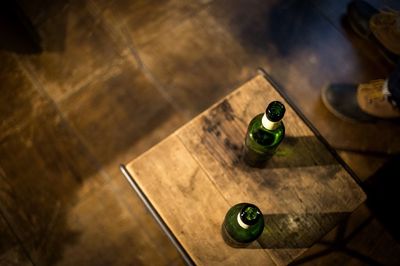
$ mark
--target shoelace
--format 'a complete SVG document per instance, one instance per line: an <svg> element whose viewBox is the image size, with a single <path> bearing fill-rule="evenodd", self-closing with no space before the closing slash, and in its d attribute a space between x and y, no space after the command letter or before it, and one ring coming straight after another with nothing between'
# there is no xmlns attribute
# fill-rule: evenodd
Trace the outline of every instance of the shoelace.
<svg viewBox="0 0 400 266"><path fill-rule="evenodd" d="M382 93L386 100L391 103L391 104L395 109L399 109L399 107L394 99L393 99L392 95L389 90L388 85L388 80L386 79L383 86L382 91Z"/></svg>
<svg viewBox="0 0 400 266"><path fill-rule="evenodd" d="M388 84L386 79L382 87L382 89L375 89L377 88L375 87L380 85L380 81L378 80L372 80L371 83L372 88L369 89L368 97L367 101L370 103L376 102L377 101L382 102L387 101L391 103L393 105L391 97L391 94L388 88Z"/></svg>

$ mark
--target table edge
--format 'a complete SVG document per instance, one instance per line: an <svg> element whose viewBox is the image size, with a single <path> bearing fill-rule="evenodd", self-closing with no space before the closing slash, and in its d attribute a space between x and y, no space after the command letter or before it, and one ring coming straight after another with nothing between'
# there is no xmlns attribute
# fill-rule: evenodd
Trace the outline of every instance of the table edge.
<svg viewBox="0 0 400 266"><path fill-rule="evenodd" d="M120 170L153 217L178 251L187 265L195 265L195 263L179 241L174 235L152 204L140 188L126 167L131 164L156 147L161 143L168 140L171 137L178 134L184 127L200 117L211 108L218 105L226 98L236 93L236 89L217 101L205 110L201 112L189 121L185 123L169 135L132 160L131 160L126 164L120 164ZM317 138L340 164L361 189L364 193L364 197L360 204L366 200L366 193L361 181L354 171L350 168L329 143L320 133L313 124L309 121L284 90L282 86L277 82L263 68L257 67L258 75L260 76L268 82L287 102L290 106ZM296 258L301 257L300 253Z"/></svg>
<svg viewBox="0 0 400 266"><path fill-rule="evenodd" d="M150 201L140 188L124 164L120 164L120 170L127 180L136 193L144 204L152 216L175 247L178 251L187 265L194 266L195 264L187 252L179 241L174 235L162 218L158 213Z"/></svg>

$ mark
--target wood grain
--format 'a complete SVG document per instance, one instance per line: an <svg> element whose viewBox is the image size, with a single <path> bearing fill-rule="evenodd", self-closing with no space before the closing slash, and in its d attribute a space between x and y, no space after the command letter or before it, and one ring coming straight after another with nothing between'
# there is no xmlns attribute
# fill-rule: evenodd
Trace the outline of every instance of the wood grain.
<svg viewBox="0 0 400 266"><path fill-rule="evenodd" d="M179 255L150 218L145 215L146 210L142 206L138 206L139 200L133 201L129 199L128 203L133 203L133 212L130 211L124 197L117 192L121 191L116 184L120 181L126 181L118 178L100 188L70 209L66 218L66 223L71 231L71 236L75 239L74 243L65 246L62 259L56 264L61 265L116 265L120 266L131 265L167 265ZM160 248L161 244L165 247Z"/></svg>
<svg viewBox="0 0 400 266"><path fill-rule="evenodd" d="M28 247L39 238L48 243L40 247L40 254L30 248L36 263L40 264L66 248L72 252L88 251L87 257L82 256L82 261L95 256L91 246L102 226L113 228L112 222L97 218L108 213L98 206L88 214L78 212L90 210L90 204L97 204L96 199L81 203L81 195L90 196L93 187L78 186L66 176L78 176L73 165L75 159L84 165L78 166L85 184L94 179L93 160L81 144L76 144L76 136L69 130L64 130L67 125L59 122L61 117L54 118L54 108L43 95L33 88L31 82L18 67L13 58L28 60L23 62L33 74L30 80L38 81L47 93L59 103L83 87L87 88L74 98L80 106L75 108L73 100L69 102L68 112L62 109L62 116L67 116L79 133L87 137L105 167L117 169L120 162L135 157L168 134L179 121L178 115L169 116L172 120L138 140L134 125L122 115L125 110L128 118L136 115L135 108L126 101L120 107L118 98L129 92L131 68L115 76L113 84L126 87L115 97L110 97L114 92L111 86L101 91L101 83L114 74L114 66L120 67L119 49L137 46L159 81L171 95L177 95L176 107L180 108L190 116L202 110L250 77L257 66L263 66L283 85L292 98L314 123L337 148L353 149L348 156L342 151L343 157L361 177L369 177L387 157L378 158L382 153L399 151L397 125L357 125L341 121L330 114L319 101L319 91L324 84L339 82L360 82L384 76L388 69L374 50L341 29L338 19L347 1L279 1L237 0L200 1L209 5L205 8L196 1L158 1L94 0L89 2L98 3L103 14L95 14L83 1L43 0L18 0L39 31L44 45L45 53L28 56L34 49L26 49L30 43L2 47L25 55L7 57L0 51L0 134L1 158L9 157L6 163L7 176L0 185L2 208L7 207L9 224L20 229L14 231L29 236L23 239ZM366 256L389 257L396 254L395 243L382 240L376 241L382 248L369 247L377 236L372 229L361 232L366 237L357 239L365 245L364 249ZM55 202L47 199L47 192L41 193L41 186L66 202L80 204L73 216L78 222L66 214L52 216ZM77 241L71 246L63 246L57 242L68 238L68 234L75 235L65 225L64 218L76 229L82 229L82 242ZM119 262L142 261L141 251L130 253L113 253ZM150 238L161 246L167 246L146 217L140 223L143 228L150 228ZM306 144L317 140L305 137L289 140L298 150L319 146ZM147 215L139 210L137 200L131 198L127 200L132 217ZM98 132L94 128L99 126L94 111L105 115L114 114ZM129 43L115 43L110 31L121 29ZM8 242L11 246L0 258L13 258L19 252L13 241ZM294 152L292 164L307 166L315 159L308 157L300 161ZM46 230L49 216L62 218L54 230ZM124 234L119 231L108 230L109 240L124 239ZM133 234L137 227L134 217L130 228L123 222L122 230ZM352 156L360 151L380 151L371 157ZM102 147L102 134L111 142L113 147ZM269 218L287 224L279 213ZM341 253L327 259L341 263ZM159 97L157 90L150 89L147 96ZM50 157L61 158L55 167ZM152 113L153 106L148 105L144 112ZM227 147L238 148L235 143L226 142ZM329 157L319 163L330 166ZM68 258L70 263L77 263L78 258ZM116 201L108 199L106 205L114 205ZM151 252L145 251L149 256L146 261L151 263ZM36 233L25 232L33 226ZM125 191L122 198L127 198L130 191ZM284 167L285 161L274 160ZM57 120L55 128L48 125ZM135 140L129 139L129 134L135 135ZM144 130L143 122L137 131ZM9 205L9 200L14 200L15 205ZM377 132L386 137L377 138ZM101 200L100 192L94 198ZM128 125L127 133L121 130ZM148 87L137 81L136 85ZM292 217L302 219L296 213ZM117 250L115 241L112 250ZM142 249L147 245L137 244ZM121 175L110 175L117 179ZM98 100L102 106L95 106ZM379 163L372 163L377 157ZM113 190L117 194L122 190Z"/></svg>
<svg viewBox="0 0 400 266"><path fill-rule="evenodd" d="M189 253L196 264L202 265L239 264L245 265L249 264L249 257L256 266L272 262L268 255L258 249L256 243L253 245L254 249L234 249L225 244L220 233L221 224L229 205L197 162L186 149L177 136L173 135L127 166L146 194L150 196L151 201L173 231L178 239Z"/></svg>
<svg viewBox="0 0 400 266"><path fill-rule="evenodd" d="M37 90L27 75L19 67L13 56L1 53L0 57L4 63L0 69L0 79L2 95L0 99L1 112L0 155L0 211L16 236L24 246L34 263L50 262L60 253L69 232L62 220L64 216L60 213L60 209L67 208L67 204L74 204L78 198L86 194L100 184L103 180L94 173L98 170L92 166L91 157L86 150L68 128L57 112L53 104ZM10 242L10 252L18 253L18 249L14 249L12 242Z"/></svg>
<svg viewBox="0 0 400 266"><path fill-rule="evenodd" d="M0 60L2 64L0 68L0 87L2 95L0 98L0 139L9 134L17 127L21 127L23 123L39 115L40 117L39 110L42 112L46 105L46 102L42 96L34 89L29 79L20 68L15 58L11 55L0 51Z"/></svg>
<svg viewBox="0 0 400 266"><path fill-rule="evenodd" d="M101 0L93 0L99 7L102 11L103 15L106 19L112 20L115 27L120 29L128 34L128 38L132 39L136 47L141 47L153 39L173 29L183 21L188 19L201 9L204 5L213 0L203 0L199 1L163 0L138 1L120 0L113 1Z"/></svg>
<svg viewBox="0 0 400 266"><path fill-rule="evenodd" d="M152 261L153 253L158 253L157 258L159 254L162 258L164 265L184 265L184 262L179 253L168 238L155 221L141 201L135 193L132 193L132 189L126 179L122 178L119 173L112 181L108 189L113 191L115 197L131 216L130 221L131 227L139 227L139 230L144 231L146 236L144 241L148 256L143 259L146 263L154 264ZM129 258L136 255L131 254L126 256ZM134 232L131 237L137 237ZM139 249L137 253L142 252Z"/></svg>
<svg viewBox="0 0 400 266"><path fill-rule="evenodd" d="M200 229L197 223L206 217L200 217L208 204L212 203L216 229L226 208L214 198L204 199L208 193L220 193L227 207L245 201L255 203L263 210L266 228L259 242L260 248L267 252L276 264L283 265L289 263L335 226L344 217L351 212L365 200L365 195L351 177L290 107L263 77L258 76L194 119L163 142L128 165L128 169L135 174L135 179L187 250L197 262L206 263L201 259L211 259L208 248L199 249L191 243L199 236L197 230L201 232L202 243L204 236L215 236L211 228ZM241 162L241 149L248 121L257 114L263 111L267 103L273 100L279 100L286 103L287 111L284 120L287 131L285 139L274 157L268 164L266 168L261 170L248 167ZM190 209L190 219L185 220L186 225L176 218L178 208L186 210L185 205ZM181 227L194 227L196 222L196 230L182 231ZM219 250L226 247L225 243L215 242ZM239 256L236 249L228 256ZM197 197L202 191L203 197ZM227 256L221 252L220 256ZM163 192L162 187L168 190Z"/></svg>
<svg viewBox="0 0 400 266"><path fill-rule="evenodd" d="M93 164L93 159L86 149L73 134L63 120L54 111L45 112L1 140L0 153L0 163L4 175L0 181L0 198L2 203L1 208L16 233L26 247L35 263L42 264L51 264L59 260L66 245L74 243L73 233L65 222L68 208L74 205L104 182L104 177L97 173L98 169Z"/></svg>
<svg viewBox="0 0 400 266"><path fill-rule="evenodd" d="M138 50L139 55L149 70L165 89L166 93L171 97L176 105L189 117L193 117L226 95L238 86L255 75L259 60L254 57L249 57L238 41L228 32L222 29L214 17L205 8L189 19L184 21L176 27L159 35Z"/></svg>
<svg viewBox="0 0 400 266"><path fill-rule="evenodd" d="M38 80L53 100L57 102L79 89L90 81L104 75L109 71L111 66L118 63L121 58L121 51L120 51L102 22L93 17L86 1L43 1L38 5L44 7L38 10L37 6L29 4L24 4L27 13L31 18L40 35L43 52L36 55L24 56L23 61Z"/></svg>
<svg viewBox="0 0 400 266"><path fill-rule="evenodd" d="M118 165L123 161L131 160L145 151L170 134L185 122L182 116L176 110L159 92L143 73L137 69L127 61L117 66L112 67L109 73L101 78L94 81L83 87L77 92L60 102L60 108L65 114L67 119L85 140L92 153L108 169L110 173L119 175Z"/></svg>
<svg viewBox="0 0 400 266"><path fill-rule="evenodd" d="M356 208L365 198L364 194L351 178L288 105L287 111L284 120L286 127L286 137L277 154L264 170L256 170L246 167L240 160L242 144L247 125L243 121L250 121L252 117L264 110L268 102L278 100L285 102L279 95L261 76L254 80L246 84L243 88L213 108L202 117L197 119L178 133L186 147L197 159L214 181L215 184L228 200L231 205L244 199L258 203L266 213L267 230L260 241L262 245L268 247L273 257L281 264L285 264L302 252L302 248L307 248L316 240L331 230L342 217ZM211 132L207 121L211 121L215 126ZM275 245L271 242L270 238L277 238Z"/></svg>
<svg viewBox="0 0 400 266"><path fill-rule="evenodd" d="M139 205L139 200L122 188L126 183L110 181L98 166L98 160L106 158L102 161L110 160L106 155L94 157L82 142L52 102L41 93L25 72L21 71L12 57L1 54L6 66L1 68L0 77L2 86L1 109L2 129L0 137L0 265L22 265L32 263L23 256L22 249L11 232L15 233L35 265L85 265L89 264L104 265L144 265L149 262L159 265L167 265L176 259L178 254L147 213L144 207ZM99 94L90 91L97 104L107 99L104 105L116 106L118 99L126 95L126 89L112 98L108 97L107 89L118 84L113 83ZM106 125L101 132L103 138L97 140L104 141L108 135L104 131L115 133ZM125 118L123 111L113 113L118 117ZM132 85L131 80L121 79L128 85ZM121 123L129 123L129 119L124 119ZM148 98L153 99L154 89ZM126 76L132 73L128 67ZM113 119L115 124L122 120ZM124 181L118 174L117 180ZM89 97L82 97L83 103ZM161 111L166 110L160 104ZM116 169L119 162L114 162Z"/></svg>

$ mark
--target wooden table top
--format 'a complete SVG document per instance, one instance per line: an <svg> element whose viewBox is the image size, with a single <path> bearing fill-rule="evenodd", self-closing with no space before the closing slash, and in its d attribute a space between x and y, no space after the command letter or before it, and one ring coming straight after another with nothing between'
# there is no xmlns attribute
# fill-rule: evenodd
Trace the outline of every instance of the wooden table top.
<svg viewBox="0 0 400 266"><path fill-rule="evenodd" d="M227 264L256 265L284 265L291 262L336 225L345 216L357 208L366 198L363 191L328 149L285 100L263 76L260 74L236 90L136 159L126 164L126 169L135 181L163 221L195 263L199 265ZM267 104L275 99L284 103L287 110L283 120L286 128L286 135L277 152L264 169L257 169L246 166L241 159L241 152L248 123L254 116L264 111ZM226 213L231 206L240 202L248 202L256 204L263 211L265 222L265 229L259 240L244 248L233 248L225 243L220 232L222 222Z"/></svg>

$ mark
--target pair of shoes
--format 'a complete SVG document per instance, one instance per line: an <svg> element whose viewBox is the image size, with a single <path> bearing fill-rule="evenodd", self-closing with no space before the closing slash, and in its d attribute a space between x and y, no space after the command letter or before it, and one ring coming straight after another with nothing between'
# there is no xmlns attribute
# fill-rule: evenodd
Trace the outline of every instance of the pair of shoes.
<svg viewBox="0 0 400 266"><path fill-rule="evenodd" d="M345 120L356 122L375 122L378 120L396 120L400 118L400 111L393 100L388 88L388 83L384 80L380 79L357 85L353 84L334 84L324 88L322 91L322 100L328 110L338 117ZM393 11L380 11L363 0L354 0L347 6L347 20L353 31L363 38L375 44L389 62L395 64L400 61L400 12ZM400 77L391 76L388 80L392 82L389 88L398 88L400 85ZM398 73L400 70L400 64L396 70L394 73ZM394 79L396 84L392 84Z"/></svg>
<svg viewBox="0 0 400 266"><path fill-rule="evenodd" d="M400 118L400 111L393 103L390 99L390 94L387 88L387 82L381 79L370 81L372 82L357 85L351 84L334 84L324 88L321 95L324 104L328 110L341 119L353 122L375 122L378 120L396 120Z"/></svg>
<svg viewBox="0 0 400 266"><path fill-rule="evenodd" d="M400 60L400 12L392 10L380 11L365 1L361 0L354 0L347 7L347 12L346 16L348 23L356 34L374 44L378 48L381 53L390 63L395 64Z"/></svg>

